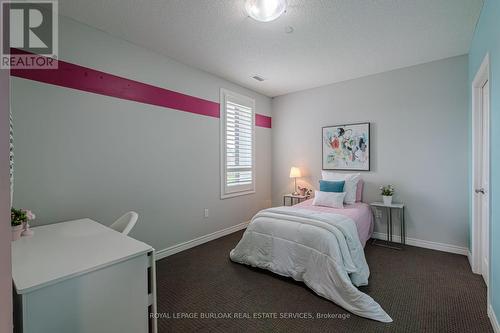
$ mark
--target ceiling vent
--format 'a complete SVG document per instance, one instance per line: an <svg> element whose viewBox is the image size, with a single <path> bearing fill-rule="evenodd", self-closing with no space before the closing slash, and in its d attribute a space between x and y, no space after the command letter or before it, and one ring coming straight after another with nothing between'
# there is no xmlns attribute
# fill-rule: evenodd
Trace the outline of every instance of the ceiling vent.
<svg viewBox="0 0 500 333"><path fill-rule="evenodd" d="M260 82L264 81L265 79L261 76L257 75L253 75L252 78Z"/></svg>

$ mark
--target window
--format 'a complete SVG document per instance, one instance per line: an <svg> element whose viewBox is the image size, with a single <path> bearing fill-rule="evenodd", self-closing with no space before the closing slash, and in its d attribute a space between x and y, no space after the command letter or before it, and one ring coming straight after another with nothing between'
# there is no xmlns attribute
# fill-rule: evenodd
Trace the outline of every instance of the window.
<svg viewBox="0 0 500 333"><path fill-rule="evenodd" d="M255 192L255 164L254 129L255 123L254 119L255 105L255 101L247 97L222 89L221 90L221 101L220 105L221 109L221 199Z"/></svg>

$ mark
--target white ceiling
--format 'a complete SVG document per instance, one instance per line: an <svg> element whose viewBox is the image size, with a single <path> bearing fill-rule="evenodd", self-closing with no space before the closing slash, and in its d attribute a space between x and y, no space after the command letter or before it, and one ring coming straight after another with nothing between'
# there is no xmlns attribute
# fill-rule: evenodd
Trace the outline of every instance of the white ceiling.
<svg viewBox="0 0 500 333"><path fill-rule="evenodd" d="M476 22L482 6L482 0L288 0L289 6L287 12L275 21L267 23L257 22L247 16L244 10L244 0L59 0L61 14L175 59L181 62L209 72L269 96L274 96L449 57L468 53ZM251 78L255 73L267 79L263 82L259 82ZM284 33L288 25L295 29L291 34Z"/></svg>

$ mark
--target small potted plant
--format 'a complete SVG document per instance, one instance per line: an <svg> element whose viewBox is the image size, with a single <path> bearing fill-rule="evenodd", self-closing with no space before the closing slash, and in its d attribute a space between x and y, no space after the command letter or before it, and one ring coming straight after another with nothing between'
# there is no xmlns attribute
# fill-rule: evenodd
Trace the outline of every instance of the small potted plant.
<svg viewBox="0 0 500 333"><path fill-rule="evenodd" d="M307 188L308 187L302 187L298 186L299 194L303 196L305 196L309 198L311 196L312 192L312 190Z"/></svg>
<svg viewBox="0 0 500 333"><path fill-rule="evenodd" d="M385 205L391 205L392 203L392 198L394 194L395 191L393 185L389 184L390 185L380 186L381 194L383 197L383 201Z"/></svg>
<svg viewBox="0 0 500 333"><path fill-rule="evenodd" d="M24 229L23 227L23 223L27 220L26 214L23 210L19 209L11 208L11 217L12 237L12 241L15 241L19 239Z"/></svg>
<svg viewBox="0 0 500 333"><path fill-rule="evenodd" d="M21 209L11 208L11 215L12 237L12 241L18 240L21 236L22 233L24 237L25 236L32 236L33 232L29 227L29 221L34 220L36 215L29 210L25 209Z"/></svg>

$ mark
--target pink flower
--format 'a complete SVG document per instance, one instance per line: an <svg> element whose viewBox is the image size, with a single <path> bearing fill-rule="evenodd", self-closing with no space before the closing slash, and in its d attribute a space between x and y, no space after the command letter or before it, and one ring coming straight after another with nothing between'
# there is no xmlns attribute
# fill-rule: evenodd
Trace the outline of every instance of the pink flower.
<svg viewBox="0 0 500 333"><path fill-rule="evenodd" d="M36 216L31 210L23 209L22 209L26 214L27 220L30 221L34 220L36 217Z"/></svg>

